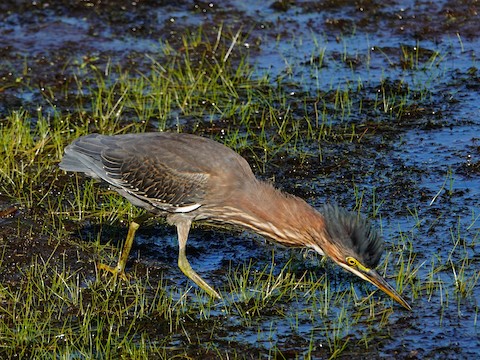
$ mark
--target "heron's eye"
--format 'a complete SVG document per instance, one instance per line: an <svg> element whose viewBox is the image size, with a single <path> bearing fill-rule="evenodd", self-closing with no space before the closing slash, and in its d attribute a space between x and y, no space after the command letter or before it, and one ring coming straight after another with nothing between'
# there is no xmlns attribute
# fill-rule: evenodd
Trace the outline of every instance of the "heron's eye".
<svg viewBox="0 0 480 360"><path fill-rule="evenodd" d="M348 265L353 266L358 266L359 263L358 262L355 258L351 257L347 257L346 260L348 264Z"/></svg>
<svg viewBox="0 0 480 360"><path fill-rule="evenodd" d="M358 268L360 270L364 272L369 272L370 270L370 269L366 267L356 259L352 257L346 257L346 261L348 265L353 267L354 266Z"/></svg>

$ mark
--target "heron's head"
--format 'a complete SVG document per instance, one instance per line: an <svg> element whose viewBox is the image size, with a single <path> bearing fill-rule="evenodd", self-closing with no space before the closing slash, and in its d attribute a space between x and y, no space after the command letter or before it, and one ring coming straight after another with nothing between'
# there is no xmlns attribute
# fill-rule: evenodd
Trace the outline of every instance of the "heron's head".
<svg viewBox="0 0 480 360"><path fill-rule="evenodd" d="M328 256L335 262L346 270L371 283L386 293L393 299L407 309L411 310L410 306L393 287L388 284L384 278L375 271L383 252L383 240L379 234L368 221L358 216L354 213L348 212L335 206L329 205L320 210L325 219L326 229L328 236L328 241L323 244L321 248L324 254Z"/></svg>

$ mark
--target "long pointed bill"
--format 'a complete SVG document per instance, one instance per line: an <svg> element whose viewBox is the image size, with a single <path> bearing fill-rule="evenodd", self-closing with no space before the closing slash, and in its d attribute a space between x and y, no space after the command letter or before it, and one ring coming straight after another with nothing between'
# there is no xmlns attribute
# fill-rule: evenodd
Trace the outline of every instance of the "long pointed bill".
<svg viewBox="0 0 480 360"><path fill-rule="evenodd" d="M380 289L387 294L394 300L408 310L412 310L411 306L407 302L391 285L387 283L385 279L381 276L374 270L371 269L367 272L360 272L362 271L355 272L358 276L371 283Z"/></svg>
<svg viewBox="0 0 480 360"><path fill-rule="evenodd" d="M408 310L412 310L411 306L407 302L393 287L388 284L384 278L378 274L375 270L371 269L365 269L365 271L351 267L339 262L338 264L348 271L367 281L371 283L381 290L387 294L394 300Z"/></svg>

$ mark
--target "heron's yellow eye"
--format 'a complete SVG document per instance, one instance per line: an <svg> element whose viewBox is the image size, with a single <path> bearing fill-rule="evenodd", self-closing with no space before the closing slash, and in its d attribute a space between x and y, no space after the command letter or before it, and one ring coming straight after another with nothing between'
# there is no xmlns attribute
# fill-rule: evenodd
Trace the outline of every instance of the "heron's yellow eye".
<svg viewBox="0 0 480 360"><path fill-rule="evenodd" d="M358 261L355 258L351 257L347 257L346 260L348 264L348 265L352 266L356 266L358 265Z"/></svg>
<svg viewBox="0 0 480 360"><path fill-rule="evenodd" d="M349 266L354 266L358 268L360 270L364 272L366 272L370 271L370 269L361 264L358 260L352 257L346 257L346 261Z"/></svg>

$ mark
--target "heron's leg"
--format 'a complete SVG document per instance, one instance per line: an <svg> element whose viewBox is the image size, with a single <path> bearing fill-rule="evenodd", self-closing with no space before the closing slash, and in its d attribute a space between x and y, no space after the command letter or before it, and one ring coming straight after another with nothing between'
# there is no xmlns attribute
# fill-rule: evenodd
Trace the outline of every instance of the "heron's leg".
<svg viewBox="0 0 480 360"><path fill-rule="evenodd" d="M178 265L182 272L194 282L211 296L220 299L221 297L218 292L217 292L209 285L193 270L186 257L186 244L191 224L191 220L181 220L176 222L178 236L179 248L179 252Z"/></svg>
<svg viewBox="0 0 480 360"><path fill-rule="evenodd" d="M116 266L112 267L104 264L98 264L99 269L111 272L114 276L118 276L124 280L128 279L127 278L125 272L125 268L131 248L133 244L135 233L140 225L136 221L132 221L130 224L127 236Z"/></svg>

